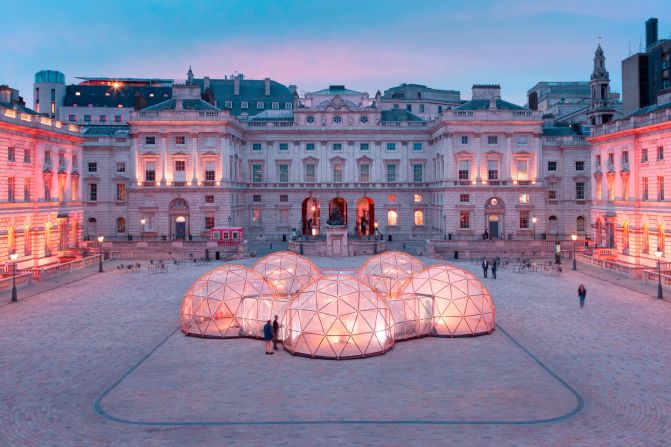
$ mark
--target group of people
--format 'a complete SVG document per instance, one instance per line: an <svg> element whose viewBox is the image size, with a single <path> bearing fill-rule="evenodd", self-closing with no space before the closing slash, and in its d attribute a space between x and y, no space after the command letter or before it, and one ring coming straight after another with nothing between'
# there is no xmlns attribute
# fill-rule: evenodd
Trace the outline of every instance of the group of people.
<svg viewBox="0 0 671 447"><path fill-rule="evenodd" d="M496 274L500 258L496 257L490 260L482 256L481 263L483 270L484 278L488 278L488 273L491 267L492 278L496 280Z"/></svg>
<svg viewBox="0 0 671 447"><path fill-rule="evenodd" d="M274 350L278 350L277 346L279 341L279 331L281 326L278 319L276 314L273 321L267 320L266 324L263 327L263 336L265 343L265 355L274 355Z"/></svg>

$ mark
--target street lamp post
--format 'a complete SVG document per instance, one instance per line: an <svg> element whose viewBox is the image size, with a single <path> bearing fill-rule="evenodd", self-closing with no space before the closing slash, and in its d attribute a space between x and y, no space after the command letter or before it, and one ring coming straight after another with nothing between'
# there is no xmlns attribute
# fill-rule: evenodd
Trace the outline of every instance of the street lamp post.
<svg viewBox="0 0 671 447"><path fill-rule="evenodd" d="M103 258L102 245L104 238L105 237L101 235L97 237L97 239L99 243L99 256L100 254L99 263L99 273L103 273Z"/></svg>
<svg viewBox="0 0 671 447"><path fill-rule="evenodd" d="M656 259L657 257L658 275L658 285L657 298L659 299L663 299L663 294L661 280L661 258L663 254L663 252L658 248L656 252L655 253Z"/></svg>
<svg viewBox="0 0 671 447"><path fill-rule="evenodd" d="M228 225L230 229L232 222L232 217L229 215L227 219L228 221Z"/></svg>
<svg viewBox="0 0 671 447"><path fill-rule="evenodd" d="M144 226L146 222L146 220L144 217L140 219L141 227L141 239L143 242L144 232Z"/></svg>
<svg viewBox="0 0 671 447"><path fill-rule="evenodd" d="M13 266L13 274L12 291L11 302L16 302L18 301L17 297L16 280L16 262L18 258L18 255L15 251L10 254L10 258L12 262Z"/></svg>
<svg viewBox="0 0 671 447"><path fill-rule="evenodd" d="M536 229L535 231L536 227L537 219L536 217L532 217L533 231L533 238L535 241Z"/></svg>
<svg viewBox="0 0 671 447"><path fill-rule="evenodd" d="M446 217L445 213L442 217L443 223L443 231L444 235L443 239L446 240L447 240L446 222Z"/></svg>
<svg viewBox="0 0 671 447"><path fill-rule="evenodd" d="M577 270L576 259L576 245L577 235L572 233L571 238L573 242L573 259L572 270Z"/></svg>

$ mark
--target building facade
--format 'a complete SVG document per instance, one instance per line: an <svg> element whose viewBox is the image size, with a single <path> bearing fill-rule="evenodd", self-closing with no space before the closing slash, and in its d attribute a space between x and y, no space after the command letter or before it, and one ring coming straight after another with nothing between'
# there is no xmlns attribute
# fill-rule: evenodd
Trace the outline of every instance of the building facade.
<svg viewBox="0 0 671 447"><path fill-rule="evenodd" d="M71 125L38 114L21 103L15 90L2 86L0 90L0 190L0 263L7 262L11 253L17 252L19 267L23 268L40 266L56 262L71 248L77 248L81 239L83 212L81 197L81 185L82 139L79 126Z"/></svg>
<svg viewBox="0 0 671 447"><path fill-rule="evenodd" d="M671 209L668 204L669 197L666 191L670 182L671 166L668 160L671 149L671 91L659 95L655 105L641 109L620 120L596 127L590 140L592 147L594 188L592 216L594 238L598 246L616 249L621 259L635 263L649 263L655 260L655 251L660 250L666 260L671 254L671 248L666 245L667 235L671 229Z"/></svg>
<svg viewBox="0 0 671 447"><path fill-rule="evenodd" d="M491 237L525 239L536 237L561 238L581 229L589 214L589 180L583 171L590 169L589 149L583 137L547 132L539 113L501 100L499 85L473 86L472 99L427 121L404 108L384 110L366 94L335 86L297 98L291 90L272 81L243 81L238 88L232 85L228 107L213 104L203 92L205 81L187 77L187 83L173 85L171 99L130 114L128 126L89 127L86 131L84 186L87 236L103 233L108 237L135 237L175 239L206 237L211 226L243 226L251 238L291 235L294 229L302 235L320 235L331 215L342 214L351 235L367 237L376 229L397 239L441 237L478 240L486 231ZM270 106L253 115L244 115L243 103L268 101Z"/></svg>

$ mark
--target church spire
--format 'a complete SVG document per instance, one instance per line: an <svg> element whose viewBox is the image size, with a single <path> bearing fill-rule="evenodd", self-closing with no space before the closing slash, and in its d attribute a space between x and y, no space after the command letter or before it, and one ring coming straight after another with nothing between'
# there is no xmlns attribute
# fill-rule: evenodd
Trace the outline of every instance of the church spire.
<svg viewBox="0 0 671 447"><path fill-rule="evenodd" d="M189 66L189 69L187 73L187 84L191 85L193 82L194 77L191 66Z"/></svg>
<svg viewBox="0 0 671 447"><path fill-rule="evenodd" d="M591 104L589 108L588 115L589 121L591 125L600 125L609 121L613 118L614 112L613 108L610 102L610 92L609 85L610 83L609 74L605 67L605 57L604 52L599 42L594 54L594 65L590 80L591 94Z"/></svg>

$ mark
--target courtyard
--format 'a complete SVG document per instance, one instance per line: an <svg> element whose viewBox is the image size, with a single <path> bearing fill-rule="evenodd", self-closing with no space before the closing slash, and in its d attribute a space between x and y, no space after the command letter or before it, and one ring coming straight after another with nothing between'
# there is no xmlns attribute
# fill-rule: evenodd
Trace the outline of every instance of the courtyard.
<svg viewBox="0 0 671 447"><path fill-rule="evenodd" d="M565 269L561 276L514 272L511 268L500 270L497 279L483 280L493 295L497 309L497 328L492 334L473 338L430 338L398 343L386 355L358 360L318 360L292 356L285 352L263 356L263 342L249 339L216 340L184 336L177 328L182 295L194 280L217 264L193 266L163 274L119 273L109 262L103 274L87 274L9 305L4 293L0 305L0 358L3 371L0 382L0 445L16 446L125 445L441 445L574 445L645 446L667 445L671 427L670 350L669 303L621 286L606 274L590 275ZM311 258L321 269L356 268L364 262L362 256L342 259ZM575 290L583 282L588 290L586 307L580 310ZM476 263L457 263L481 277L482 272ZM252 258L240 262L248 266L257 260ZM426 265L439 261L421 257Z"/></svg>

